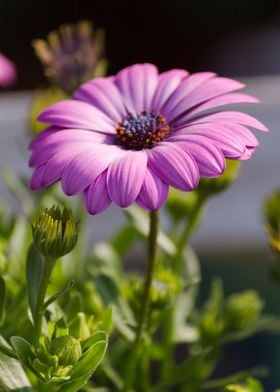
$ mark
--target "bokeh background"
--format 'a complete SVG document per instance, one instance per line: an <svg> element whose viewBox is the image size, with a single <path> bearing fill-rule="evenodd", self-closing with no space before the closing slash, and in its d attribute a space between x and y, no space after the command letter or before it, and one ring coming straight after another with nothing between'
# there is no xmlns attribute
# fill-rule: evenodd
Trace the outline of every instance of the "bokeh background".
<svg viewBox="0 0 280 392"><path fill-rule="evenodd" d="M82 19L92 20L97 27L103 27L106 31L106 54L109 61L109 73L115 73L124 66L137 62L151 62L157 64L161 71L171 68L185 68L192 72L210 70L225 76L236 77L247 84L247 91L261 98L263 104L254 108L248 105L242 107L262 121L271 129L270 135L259 135L260 146L253 159L243 164L240 178L228 191L212 200L209 204L205 220L192 241L202 260L203 287L201 300L206 297L212 276L222 275L226 293L249 288L257 288L265 299L268 311L279 314L279 302L280 288L271 281L269 274L272 256L266 244L262 218L262 203L265 196L280 185L280 135L279 131L280 117L280 1L274 0L119 0L72 0L0 0L0 50L15 62L18 70L18 81L12 92L0 92L0 166L8 167L18 174L29 175L27 146L28 142L27 114L32 100L32 90L45 84L42 69L33 52L31 41L35 38L45 38L49 31L56 28L62 23L75 22ZM266 364L271 367L271 375L264 381L268 392L280 386L280 337L259 335L237 346L226 349L223 362L216 375L224 375L243 368ZM92 218L92 235L96 241L108 237L123 218L119 210L112 208L100 217ZM1 183L0 196L7 200L15 209L17 205Z"/></svg>

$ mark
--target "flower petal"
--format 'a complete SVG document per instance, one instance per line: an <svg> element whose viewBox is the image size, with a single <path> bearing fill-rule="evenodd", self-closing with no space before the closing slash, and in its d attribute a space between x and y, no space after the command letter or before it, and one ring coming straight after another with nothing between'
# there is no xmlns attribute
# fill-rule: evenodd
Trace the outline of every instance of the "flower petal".
<svg viewBox="0 0 280 392"><path fill-rule="evenodd" d="M170 122L174 116L175 117L174 111L176 111L176 107L183 101L184 105L188 105L185 101L191 94L194 90L195 92L199 86L201 91L201 85L203 85L210 79L214 78L216 74L209 72L202 72L200 73L196 73L189 76L181 82L177 89L174 90L174 91L166 101L161 110L161 114L163 114Z"/></svg>
<svg viewBox="0 0 280 392"><path fill-rule="evenodd" d="M175 132L168 140L174 142L178 141L182 141L182 135L194 134L206 137L212 141L216 146L222 150L226 158L232 158L239 159L244 152L246 148L245 143L230 132L227 132L224 127L217 124L200 124L196 125L192 125L181 129Z"/></svg>
<svg viewBox="0 0 280 392"><path fill-rule="evenodd" d="M147 166L147 155L145 149L140 151L126 151L125 155L114 161L110 165L108 169L107 182L108 190L110 197L115 203L121 207L127 207L135 201L139 194L146 174Z"/></svg>
<svg viewBox="0 0 280 392"><path fill-rule="evenodd" d="M168 194L168 185L161 180L151 169L147 168L146 176L145 177L141 190L137 199L137 203L143 208L149 211L154 211L160 209L165 202L167 198Z"/></svg>
<svg viewBox="0 0 280 392"><path fill-rule="evenodd" d="M37 167L36 167L31 177L29 183L29 187L30 185L31 190L37 190L41 189L41 184L42 176L44 169L44 165L41 166Z"/></svg>
<svg viewBox="0 0 280 392"><path fill-rule="evenodd" d="M157 88L155 92L151 106L151 109L156 113L160 113L162 107L166 101L177 88L179 86L183 79L187 78L189 74L187 71L179 69L175 69L163 73L159 75L159 79Z"/></svg>
<svg viewBox="0 0 280 392"><path fill-rule="evenodd" d="M149 151L149 159L148 163L150 168L166 183L180 190L189 191L197 187L199 179L199 173L197 164L191 156L185 150L173 143L162 142Z"/></svg>
<svg viewBox="0 0 280 392"><path fill-rule="evenodd" d="M115 122L97 108L85 102L72 100L64 100L50 106L39 115L38 120L44 123L64 128L75 128L93 130L104 133L109 133L107 134L115 133Z"/></svg>
<svg viewBox="0 0 280 392"><path fill-rule="evenodd" d="M268 128L259 121L253 117L247 114L241 112L233 111L224 111L220 112L217 112L209 114L201 115L192 119L188 121L188 124L195 124L213 122L225 121L231 123L236 123L241 124L255 128L262 131L267 132Z"/></svg>
<svg viewBox="0 0 280 392"><path fill-rule="evenodd" d="M74 195L84 190L103 172L114 159L124 154L124 151L120 148L116 146L97 145L94 147L90 148L86 151L84 151L77 155L65 169L62 176L62 190L68 195Z"/></svg>
<svg viewBox="0 0 280 392"><path fill-rule="evenodd" d="M178 136L176 139L176 145L178 145L190 154L194 159L197 163L200 175L209 178L216 177L220 175L224 172L225 166L225 162L224 155L220 149L212 142L207 138L203 136L200 136L193 134L189 135L183 135L179 138Z"/></svg>
<svg viewBox="0 0 280 392"><path fill-rule="evenodd" d="M185 112L186 112L198 105L209 100L214 98L225 94L231 91L239 89L245 86L237 81L221 77L213 77L213 74L205 73L199 78L194 88L188 89L187 82L191 77L186 80L185 94L183 88L183 82L179 89L181 99L178 99L176 92L176 99L171 100L168 105L166 109L168 112L168 118L170 122L175 121L179 117L183 116ZM193 77L194 77L198 74L194 74Z"/></svg>
<svg viewBox="0 0 280 392"><path fill-rule="evenodd" d="M48 161L53 155L62 150L71 150L76 151L76 155L82 150L91 146L98 144L104 144L101 142L109 142L111 145L113 140L109 135L98 134L97 132L81 130L66 129L68 130L61 130L57 132L48 133L45 138L41 139L40 143L35 144L34 143L32 147L33 151L29 161L29 166L37 166L42 164Z"/></svg>
<svg viewBox="0 0 280 392"><path fill-rule="evenodd" d="M258 99L252 96L245 94L241 94L234 93L230 94L227 94L214 98L195 107L187 112L178 119L175 120L177 128L181 124L188 121L188 119L192 116L214 108L231 104L242 103L259 103Z"/></svg>
<svg viewBox="0 0 280 392"><path fill-rule="evenodd" d="M108 193L107 186L107 171L102 172L95 180L84 192L84 201L86 208L89 213L94 215L102 212L111 204L111 200Z"/></svg>
<svg viewBox="0 0 280 392"><path fill-rule="evenodd" d="M114 83L110 78L96 78L83 84L73 95L74 99L80 100L88 103L98 108L102 112L112 119L114 122L118 122L127 115L127 112L121 95L119 90Z"/></svg>
<svg viewBox="0 0 280 392"><path fill-rule="evenodd" d="M158 73L157 69L154 65L150 64L136 64L126 68L121 71L116 75L115 79L115 83L119 89L125 101L126 106L129 112L134 115L144 110L149 110L151 105L152 99L157 86L158 80Z"/></svg>

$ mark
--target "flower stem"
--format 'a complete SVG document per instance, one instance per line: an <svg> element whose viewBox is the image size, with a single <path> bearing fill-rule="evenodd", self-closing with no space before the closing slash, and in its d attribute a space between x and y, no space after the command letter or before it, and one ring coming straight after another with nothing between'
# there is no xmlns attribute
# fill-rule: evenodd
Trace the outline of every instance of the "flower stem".
<svg viewBox="0 0 280 392"><path fill-rule="evenodd" d="M35 347L38 347L39 341L41 334L42 330L43 320L44 313L43 308L46 294L50 278L52 272L56 261L56 259L46 258L44 260L44 267L37 296L36 306L34 316L34 329L33 342Z"/></svg>
<svg viewBox="0 0 280 392"><path fill-rule="evenodd" d="M151 211L150 214L150 226L148 242L148 260L146 278L144 286L143 298L141 304L140 315L138 321L137 329L136 333L135 344L140 340L142 335L143 327L145 323L148 309L150 300L150 294L153 277L155 266L157 238L158 233L159 219L159 215L158 211Z"/></svg>
<svg viewBox="0 0 280 392"><path fill-rule="evenodd" d="M137 326L135 339L132 344L130 361L128 363L125 380L125 384L124 391L130 391L132 386L135 379L136 368L139 363L140 358L141 354L141 345L140 345L143 332L145 324L147 320L149 306L150 300L150 295L153 278L155 267L156 256L157 240L159 221L159 215L158 211L151 211L150 214L150 225L148 239L148 257L146 277L144 285L144 289L139 317ZM145 357L142 362L142 370L148 370L148 359ZM147 373L145 377L148 377ZM146 388L147 392L149 390Z"/></svg>
<svg viewBox="0 0 280 392"><path fill-rule="evenodd" d="M205 199L204 197L200 196L197 201L190 215L186 225L177 243L177 249L176 254L174 258L174 264L173 266L175 274L180 277L182 273L183 264L184 260L183 255L185 247L192 233L196 227L199 220L202 209L204 205ZM165 354L165 360L163 364L162 371L162 377L167 378L171 375L174 361L174 348L173 344L174 332L174 309L172 306L167 314L167 317L164 328Z"/></svg>

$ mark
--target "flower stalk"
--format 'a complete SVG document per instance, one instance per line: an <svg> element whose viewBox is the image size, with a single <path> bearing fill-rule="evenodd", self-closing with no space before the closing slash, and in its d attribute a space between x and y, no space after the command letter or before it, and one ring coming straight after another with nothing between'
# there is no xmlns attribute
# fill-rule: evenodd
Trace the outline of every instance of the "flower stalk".
<svg viewBox="0 0 280 392"><path fill-rule="evenodd" d="M41 335L43 322L44 310L44 303L50 278L56 261L56 259L49 258L45 257L44 260L44 267L42 276L38 292L36 305L34 317L34 328L33 343L35 347L38 347L39 341Z"/></svg>
<svg viewBox="0 0 280 392"><path fill-rule="evenodd" d="M141 339L142 333L146 318L149 306L150 298L151 287L153 279L155 268L157 242L157 240L159 221L159 215L158 211L151 211L150 214L150 226L148 242L148 261L146 277L144 288L143 296L141 304L140 314L138 322L135 343L136 345Z"/></svg>

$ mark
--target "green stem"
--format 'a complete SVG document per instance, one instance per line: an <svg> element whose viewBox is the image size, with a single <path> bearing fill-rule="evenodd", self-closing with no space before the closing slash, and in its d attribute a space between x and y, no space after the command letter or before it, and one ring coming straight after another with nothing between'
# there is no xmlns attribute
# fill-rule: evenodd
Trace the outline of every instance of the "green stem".
<svg viewBox="0 0 280 392"><path fill-rule="evenodd" d="M152 283L155 267L156 254L158 229L159 223L159 216L158 211L151 211L150 214L150 228L148 242L148 261L146 277L143 295L136 333L135 344L137 344L141 339L143 328L145 323L150 301L150 295Z"/></svg>
<svg viewBox="0 0 280 392"><path fill-rule="evenodd" d="M150 214L150 226L148 240L148 256L146 277L144 285L144 289L136 332L135 339L132 345L130 358L127 365L125 381L124 391L130 391L134 381L135 377L136 369L139 363L140 358L141 340L144 328L147 321L148 312L150 301L150 295L153 278L155 267L157 243L157 239L159 222L159 215L158 211L151 211ZM149 371L148 360L145 355L145 359L141 362L142 370ZM145 377L148 377L147 373Z"/></svg>
<svg viewBox="0 0 280 392"><path fill-rule="evenodd" d="M205 199L204 197L200 196L197 201L190 215L186 225L177 243L176 247L177 251L174 260L173 268L176 275L180 277L182 272L183 263L184 261L183 254L187 243L199 220L201 211L204 205ZM165 379L171 376L174 360L174 349L173 345L174 331L174 309L172 306L167 314L167 318L164 327L164 334L165 356L165 361L163 362L162 373L162 377Z"/></svg>
<svg viewBox="0 0 280 392"><path fill-rule="evenodd" d="M38 347L39 341L41 334L42 330L43 320L44 313L43 308L47 290L50 279L51 274L55 265L56 259L44 258L44 267L39 288L37 296L36 306L34 316L34 329L33 342L35 347Z"/></svg>
<svg viewBox="0 0 280 392"><path fill-rule="evenodd" d="M187 223L185 227L177 244L177 250L175 258L174 267L174 272L178 275L180 276L182 268L183 258L183 253L186 245L199 220L201 211L204 205L205 200L203 196L199 196L195 205L190 215Z"/></svg>

